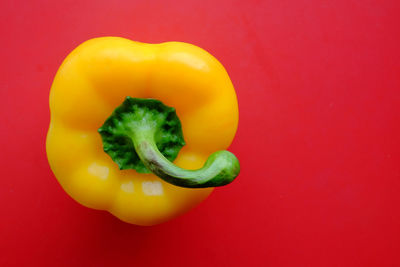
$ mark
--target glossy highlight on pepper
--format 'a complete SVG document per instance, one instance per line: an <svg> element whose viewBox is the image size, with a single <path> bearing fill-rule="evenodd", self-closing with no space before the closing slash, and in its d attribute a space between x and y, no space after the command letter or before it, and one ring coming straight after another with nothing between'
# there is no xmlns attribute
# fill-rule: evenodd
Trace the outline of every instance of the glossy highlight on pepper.
<svg viewBox="0 0 400 267"><path fill-rule="evenodd" d="M126 222L142 225L151 225L163 222L184 213L205 199L211 192L213 188L193 189L175 186L162 180L152 173L139 173L134 170L120 170L117 164L104 152L101 137L97 131L115 108L119 106L127 96L146 99L150 98L159 100L170 107L174 107L181 122L186 144L179 153L174 162L178 167L191 170L201 168L210 154L228 148L235 134L238 121L238 111L236 95L228 75L222 65L207 52L195 46L185 43L173 42L158 44L147 44L116 37L104 37L90 40L82 44L69 54L58 71L53 83L50 94L51 121L47 137L46 147L49 163L56 177L66 192L78 202L88 207L108 211Z"/></svg>

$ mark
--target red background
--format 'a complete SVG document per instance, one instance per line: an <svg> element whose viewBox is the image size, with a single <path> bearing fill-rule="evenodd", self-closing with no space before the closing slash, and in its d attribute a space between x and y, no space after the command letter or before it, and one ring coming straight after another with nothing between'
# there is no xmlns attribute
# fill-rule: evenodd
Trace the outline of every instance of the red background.
<svg viewBox="0 0 400 267"><path fill-rule="evenodd" d="M2 1L0 5L1 54L0 75L1 122L0 127L1 166L0 189L0 266L400 266L400 40L399 1L310 0L238 1L58 1ZM231 149L241 159L242 171L237 181L230 185L216 190L205 202L184 216L155 227L140 227L123 223L106 212L91 210L79 205L65 194L50 171L45 154L45 140L49 119L48 96L53 77L64 57L77 45L90 38L107 35L120 36L144 42L183 41L195 44L209 51L223 63L231 77L237 91L240 109L240 125Z"/></svg>

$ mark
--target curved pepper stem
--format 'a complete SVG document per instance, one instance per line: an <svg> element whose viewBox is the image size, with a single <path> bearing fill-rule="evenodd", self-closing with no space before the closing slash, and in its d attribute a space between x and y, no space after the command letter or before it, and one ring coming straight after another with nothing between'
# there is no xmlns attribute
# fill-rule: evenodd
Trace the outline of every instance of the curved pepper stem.
<svg viewBox="0 0 400 267"><path fill-rule="evenodd" d="M192 188L216 187L225 185L231 183L237 176L239 174L240 168L239 162L235 155L228 151L221 151L215 152L209 156L203 167L197 170L189 170L183 169L177 166L164 157L157 147L151 134L145 133L136 133L132 139L134 144L136 151L144 165L153 172L153 173L167 182L178 186Z"/></svg>
<svg viewBox="0 0 400 267"><path fill-rule="evenodd" d="M214 187L226 185L233 181L239 173L240 169L239 162L235 155L228 151L218 151L210 155L203 167L197 170L189 170L183 169L175 165L171 161L175 159L184 144L183 136L180 121L176 114L175 109L166 106L158 100L150 99L143 99L127 97L121 106L117 107L111 116L107 119L102 127L98 130L102 137L104 150L119 165L120 169L134 169L140 173L152 172L159 177L167 182L181 187L194 188Z"/></svg>

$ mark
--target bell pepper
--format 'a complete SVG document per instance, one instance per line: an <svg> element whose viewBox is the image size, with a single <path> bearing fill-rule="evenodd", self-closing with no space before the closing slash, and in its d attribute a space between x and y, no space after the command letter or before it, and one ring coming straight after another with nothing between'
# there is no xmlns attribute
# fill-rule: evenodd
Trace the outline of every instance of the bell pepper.
<svg viewBox="0 0 400 267"><path fill-rule="evenodd" d="M236 95L230 79L224 68L211 54L196 46L180 42L170 42L158 44L148 44L117 37L103 37L89 40L80 45L66 57L55 76L50 92L49 100L51 117L46 143L47 156L51 169L64 190L76 201L89 208L108 211L125 222L141 225L152 225L161 223L184 213L205 199L215 187L229 184L239 174L239 162L233 154L225 150L233 140L238 125L238 108Z"/></svg>

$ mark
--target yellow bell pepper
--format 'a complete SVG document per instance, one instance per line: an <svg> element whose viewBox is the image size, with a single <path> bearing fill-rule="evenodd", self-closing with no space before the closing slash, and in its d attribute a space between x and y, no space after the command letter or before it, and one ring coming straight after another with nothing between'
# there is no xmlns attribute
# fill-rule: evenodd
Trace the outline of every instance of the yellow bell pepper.
<svg viewBox="0 0 400 267"><path fill-rule="evenodd" d="M83 205L95 209L108 211L125 222L141 225L154 225L168 220L186 212L206 198L212 192L213 187L230 183L239 173L239 165L236 158L228 151L213 152L226 149L232 141L236 132L238 121L238 108L236 95L229 77L224 68L215 58L205 51L193 45L179 42L170 42L158 44L145 44L118 37L103 37L89 40L80 45L67 56L56 74L50 93L50 104L51 118L46 145L48 160L52 170L64 190L74 199ZM145 119L137 120L135 124L116 121L127 104L133 110L137 110L137 105L153 105L154 101L178 119L176 133L183 134L185 141L175 138L175 143L179 146L169 158L157 150L158 140L152 140L145 144L145 138L154 138L156 130L143 133L147 126L143 126L141 132L135 134L135 129ZM114 147L107 148L108 137L113 133L119 134L118 125L123 125L122 131L127 133L133 139L126 141L134 146L139 157L143 162L142 169L134 167L130 169L111 155ZM203 169L196 171L183 170L200 168L204 165ZM207 180L206 176L214 176L212 181ZM151 104L146 103L150 99L155 99ZM125 156L121 151L116 157ZM174 164L168 162L176 157ZM124 119L129 115L121 114ZM152 117L161 118L158 114ZM218 165L230 165L224 167Z"/></svg>

